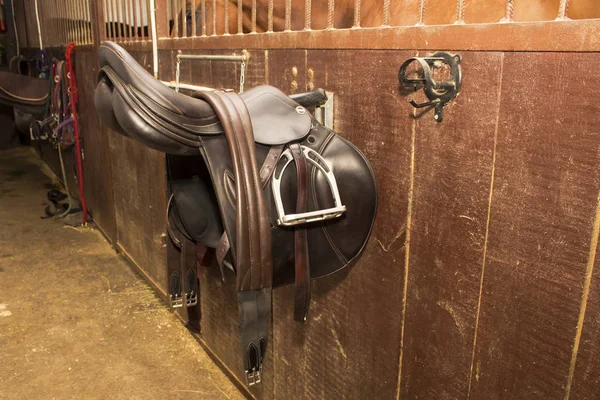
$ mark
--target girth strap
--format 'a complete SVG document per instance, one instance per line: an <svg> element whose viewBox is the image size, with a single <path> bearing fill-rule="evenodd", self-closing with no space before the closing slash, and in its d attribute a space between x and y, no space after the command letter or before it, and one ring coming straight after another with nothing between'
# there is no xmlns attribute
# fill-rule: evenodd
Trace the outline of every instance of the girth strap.
<svg viewBox="0 0 600 400"><path fill-rule="evenodd" d="M310 301L310 276L307 229L303 226L296 226L294 231L295 255L295 283L294 320L305 323L308 312ZM301 214L306 212L308 208L307 204L308 200L308 162L300 145L295 143L290 145L289 147L294 160L297 173L297 194L296 213Z"/></svg>
<svg viewBox="0 0 600 400"><path fill-rule="evenodd" d="M267 209L264 200L257 167L255 153L255 146L250 117L245 105L239 96L232 92L210 91L196 93L196 97L202 98L210 104L218 116L225 133L229 148L234 171L236 190L236 235L233 256L236 269L236 287L238 291L268 288L272 287L272 262L271 235Z"/></svg>
<svg viewBox="0 0 600 400"><path fill-rule="evenodd" d="M232 92L213 91L215 92L197 92L196 96L206 101L211 105L218 117L224 130L230 153L236 185L236 234L234 244L233 260L236 268L236 288L238 292L239 326L243 356L243 363L248 385L260 383L262 364L266 351L268 340L268 326L271 313L272 262L271 234L267 209L263 196L263 188L256 163L254 136L248 110L239 96ZM220 254L221 262L224 255Z"/></svg>

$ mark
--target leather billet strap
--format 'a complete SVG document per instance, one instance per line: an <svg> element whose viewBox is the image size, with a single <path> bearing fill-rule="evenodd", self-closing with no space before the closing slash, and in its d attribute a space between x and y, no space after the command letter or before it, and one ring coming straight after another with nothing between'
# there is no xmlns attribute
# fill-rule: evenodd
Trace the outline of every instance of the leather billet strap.
<svg viewBox="0 0 600 400"><path fill-rule="evenodd" d="M308 245L308 236L306 228L297 226L294 231L295 255L295 289L294 312L294 320L301 322L305 322L307 317L310 300L310 275ZM297 194L296 213L301 214L306 212L308 208L308 183L309 179L308 170L308 162L300 145L295 143L288 146L294 159L297 175Z"/></svg>
<svg viewBox="0 0 600 400"><path fill-rule="evenodd" d="M243 355L243 364L246 377L246 383L250 386L261 382L262 366L266 353L268 341L268 325L271 315L271 288L266 288L259 290L253 290L238 292L238 297L240 342Z"/></svg>
<svg viewBox="0 0 600 400"><path fill-rule="evenodd" d="M254 290L272 287L272 263L271 234L267 209L263 197L262 189L256 164L255 145L250 117L245 105L239 96L235 92L207 91L197 92L195 96L207 101L212 107L218 116L225 133L233 166L236 186L236 234L233 257L236 268L236 287L238 291Z"/></svg>

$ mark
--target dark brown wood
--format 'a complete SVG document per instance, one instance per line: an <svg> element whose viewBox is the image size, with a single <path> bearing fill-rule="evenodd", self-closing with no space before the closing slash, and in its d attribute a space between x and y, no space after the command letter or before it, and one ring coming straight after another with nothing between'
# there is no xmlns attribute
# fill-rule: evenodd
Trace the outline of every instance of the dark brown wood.
<svg viewBox="0 0 600 400"><path fill-rule="evenodd" d="M397 67L411 52L389 53L374 51L351 52L347 51L281 51L269 50L269 83L289 93L292 80L290 70L295 65L298 69L298 90L305 90L311 80L314 85L334 92L336 101L335 129L343 136L351 140L364 152L373 164L380 188L378 216L372 238L360 260L350 270L313 282L311 308L305 325L293 321L293 285L275 290L273 324L275 375L275 393L278 398L396 398L397 387L404 279L406 217L410 180L411 134L412 121L406 111L405 104L397 97L396 88L397 74ZM378 74L366 73L377 68Z"/></svg>
<svg viewBox="0 0 600 400"><path fill-rule="evenodd" d="M596 135L600 115L594 99L594 87L600 83L595 73L600 65L598 58L591 54L533 54L516 53L505 55L501 99L494 187L479 322L470 393L472 399L519 398L565 398L579 316L600 184L600 172L597 165L597 150L600 145L600 136Z"/></svg>
<svg viewBox="0 0 600 400"><path fill-rule="evenodd" d="M584 317L582 326L577 328L581 333L580 337L575 339L578 346L577 352L575 354L576 358L572 359L571 365L572 371L572 380L570 390L570 398L575 399L597 399L600 393L600 342L598 339L598 333L600 330L600 320L597 315L600 315L600 277L598 274L598 263L600 256L597 249L594 259L589 259L588 267L590 267L586 276L586 281L590 282L589 290L586 294L585 285L582 300L587 302L585 309L582 307L580 316ZM594 236L592 236L592 243L590 243L590 251L594 250L592 246L598 244L596 235L596 242L594 242ZM599 216L597 211L595 225L597 235Z"/></svg>
<svg viewBox="0 0 600 400"><path fill-rule="evenodd" d="M117 239L113 191L113 173L111 167L111 153L109 149L109 129L102 125L96 113L88 112L94 109L93 95L96 85L96 75L98 70L97 53L95 49L84 51L77 49L76 56L76 76L78 80L79 98L79 112L80 128L84 153L84 178L86 201L88 209L92 216L95 223L101 228L112 243L116 243Z"/></svg>
<svg viewBox="0 0 600 400"><path fill-rule="evenodd" d="M596 20L579 20L572 21L529 22L525 23L418 26L394 27L382 29L351 29L324 31L302 31L273 34L262 33L249 35L238 35L189 38L177 41L166 39L159 40L159 48L172 48L175 44L181 48L191 47L220 49L237 48L249 48L272 49L284 48L331 49L410 49L421 48L427 50L444 49L448 50L509 51L568 51L589 52L600 51L600 23ZM548 40L548 38L560 38L560 40Z"/></svg>
<svg viewBox="0 0 600 400"><path fill-rule="evenodd" d="M502 53L463 53L462 69L467 75L458 98L446 107L444 120L440 124L433 119L433 109L423 113L419 109L416 127L414 185L411 215L407 299L401 371L402 379L401 398L425 398L450 399L467 397L487 226L488 210L493 164L494 138L499 109L498 103L501 79ZM408 95L420 102L427 100L422 96Z"/></svg>

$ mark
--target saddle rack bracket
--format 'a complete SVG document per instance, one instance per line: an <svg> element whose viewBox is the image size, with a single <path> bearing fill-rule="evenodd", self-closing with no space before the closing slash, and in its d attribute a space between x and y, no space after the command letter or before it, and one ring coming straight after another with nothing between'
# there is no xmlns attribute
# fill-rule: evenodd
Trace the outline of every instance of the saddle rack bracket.
<svg viewBox="0 0 600 400"><path fill-rule="evenodd" d="M399 82L402 87L408 89L416 90L423 89L429 101L422 103L418 103L414 100L410 100L410 104L416 108L434 107L435 111L434 118L437 122L441 122L444 117L444 106L458 96L462 82L462 74L460 64L463 58L458 54L453 54L446 52L437 52L432 55L424 57L414 57L407 60L401 65L398 75ZM449 79L441 80L434 79L434 70L437 68L444 68L445 65L449 70ZM421 67L416 72L418 76L414 78L407 77L407 69L412 63L416 63Z"/></svg>

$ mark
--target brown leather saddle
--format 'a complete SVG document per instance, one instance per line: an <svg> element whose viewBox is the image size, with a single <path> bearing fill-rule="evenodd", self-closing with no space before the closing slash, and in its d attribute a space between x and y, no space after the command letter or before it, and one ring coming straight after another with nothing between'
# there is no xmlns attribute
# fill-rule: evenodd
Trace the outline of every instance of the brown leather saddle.
<svg viewBox="0 0 600 400"><path fill-rule="evenodd" d="M228 267L235 271L239 306L239 322L244 368L248 385L260 382L262 362L266 353L269 320L271 315L271 287L295 283L295 320L305 322L310 302L310 280L331 274L353 263L364 249L372 229L377 207L377 190L373 171L366 157L351 143L325 127L310 115L307 108L270 86L260 86L239 94L223 91L195 92L192 97L171 90L155 79L124 50L113 42L104 42L99 49L100 70L95 96L96 109L102 120L112 129L155 149L174 155L201 155L211 177L208 184L197 178L173 182L168 214L176 229L193 241L215 249L216 257L222 269ZM309 95L297 99L310 99ZM169 224L169 234L174 237Z"/></svg>
<svg viewBox="0 0 600 400"><path fill-rule="evenodd" d="M12 106L20 111L34 115L43 115L45 111L49 88L47 79L32 77L6 71L0 71L0 104Z"/></svg>

